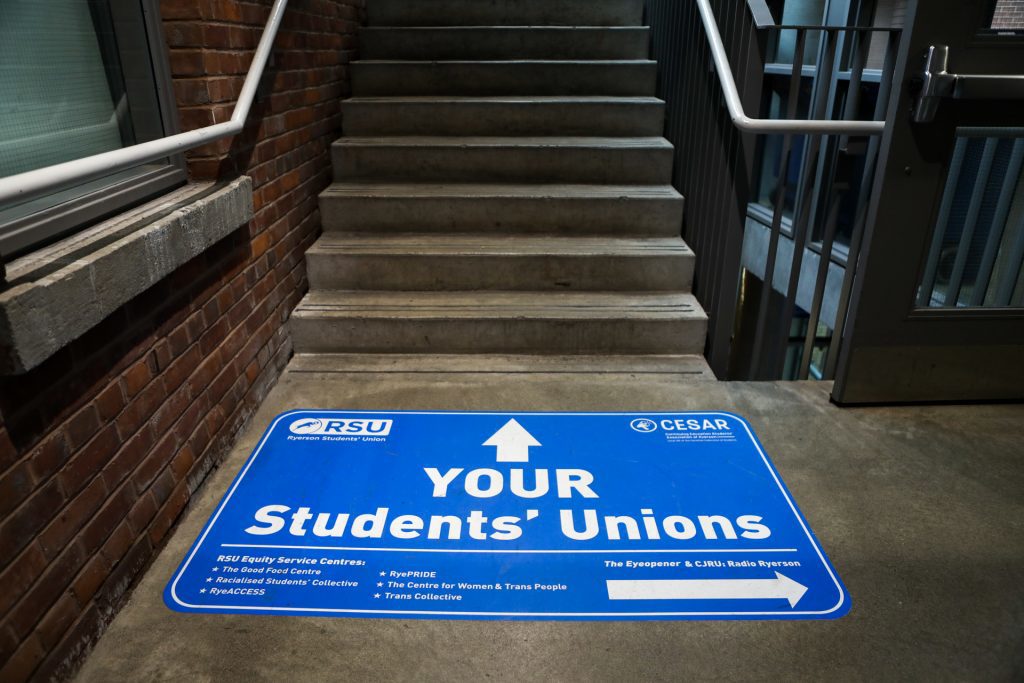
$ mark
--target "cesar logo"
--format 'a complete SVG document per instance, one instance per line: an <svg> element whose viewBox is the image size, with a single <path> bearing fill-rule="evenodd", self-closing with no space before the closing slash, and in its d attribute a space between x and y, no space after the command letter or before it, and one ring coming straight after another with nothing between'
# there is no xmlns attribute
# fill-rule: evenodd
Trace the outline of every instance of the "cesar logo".
<svg viewBox="0 0 1024 683"><path fill-rule="evenodd" d="M288 429L291 433L299 435L337 435L360 436L385 436L389 435L393 422L392 420L374 419L336 419L314 418L302 418L292 422Z"/></svg>

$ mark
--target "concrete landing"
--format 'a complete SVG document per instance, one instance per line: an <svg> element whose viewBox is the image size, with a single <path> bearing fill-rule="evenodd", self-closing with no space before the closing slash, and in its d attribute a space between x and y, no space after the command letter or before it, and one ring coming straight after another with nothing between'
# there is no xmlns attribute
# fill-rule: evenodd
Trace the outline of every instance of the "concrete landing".
<svg viewBox="0 0 1024 683"><path fill-rule="evenodd" d="M411 359L363 363L306 357L295 360L225 464L212 475L190 511L83 668L78 680L283 681L404 680L430 681L533 680L1024 680L1024 438L1024 406L995 406L840 409L828 403L828 384L717 383L697 380L676 363L651 364L635 372L623 365L579 364L569 372L535 372L520 360L505 365L506 373L493 373L483 363L452 373L452 360ZM174 614L163 605L161 591L273 415L295 408L498 410L653 410L723 409L745 415L755 429L853 596L852 614L831 622L513 622L419 621Z"/></svg>

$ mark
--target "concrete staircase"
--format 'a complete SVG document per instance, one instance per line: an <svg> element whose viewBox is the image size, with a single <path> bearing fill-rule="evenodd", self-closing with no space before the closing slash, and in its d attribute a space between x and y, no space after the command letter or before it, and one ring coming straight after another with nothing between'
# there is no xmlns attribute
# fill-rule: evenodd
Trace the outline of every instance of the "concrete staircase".
<svg viewBox="0 0 1024 683"><path fill-rule="evenodd" d="M610 357L614 367L671 367L704 377L710 374L702 358L707 318L690 292L694 255L679 237L684 200L670 185L673 149L662 136L664 103L654 97L656 64L648 60L648 31L642 24L642 0L371 0L368 27L361 32L360 60L351 64L354 97L343 103L345 137L333 144L334 183L320 196L324 234L307 253L311 290L293 314L293 334L299 354L474 354L476 365L484 355Z"/></svg>

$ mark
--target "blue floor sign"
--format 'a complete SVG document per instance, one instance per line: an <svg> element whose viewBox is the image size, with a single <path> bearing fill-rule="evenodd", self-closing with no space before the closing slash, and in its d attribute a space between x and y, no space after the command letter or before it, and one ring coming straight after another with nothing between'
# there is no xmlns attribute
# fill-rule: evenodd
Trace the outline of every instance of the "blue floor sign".
<svg viewBox="0 0 1024 683"><path fill-rule="evenodd" d="M851 608L848 594L746 421L728 413L493 413L298 411L280 415L270 426L165 590L166 605L183 612L449 619L826 619L842 617Z"/></svg>

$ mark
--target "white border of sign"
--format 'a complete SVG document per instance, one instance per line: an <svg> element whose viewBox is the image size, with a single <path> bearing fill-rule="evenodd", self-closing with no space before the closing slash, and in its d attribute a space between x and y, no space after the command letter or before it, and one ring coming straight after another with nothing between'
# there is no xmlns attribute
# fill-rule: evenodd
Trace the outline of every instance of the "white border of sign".
<svg viewBox="0 0 1024 683"><path fill-rule="evenodd" d="M275 613L395 615L468 617L501 617L522 618L537 617L582 618L621 617L731 617L826 616L839 610L847 600L843 588L796 506L745 418L729 412L643 412L643 416L675 416L682 415L717 416L735 419L743 425L750 439L801 527L839 593L839 599L835 606L826 611L696 612L491 612L317 608L210 605L196 605L182 601L176 594L177 585L246 474L281 421L287 418L305 414L324 415L490 415L506 417L549 416L638 416L641 412L507 412L364 410L315 410L301 409L280 414L266 431L258 446L234 481L230 489L175 576L170 588L170 594L176 604L189 609L216 611ZM569 550L565 553L610 553L615 551L594 550L576 551ZM336 550L373 551L365 548L337 548ZM412 549L401 549L405 552L417 552ZM282 548L295 548L295 546L278 546ZM478 551L503 553L508 551Z"/></svg>

